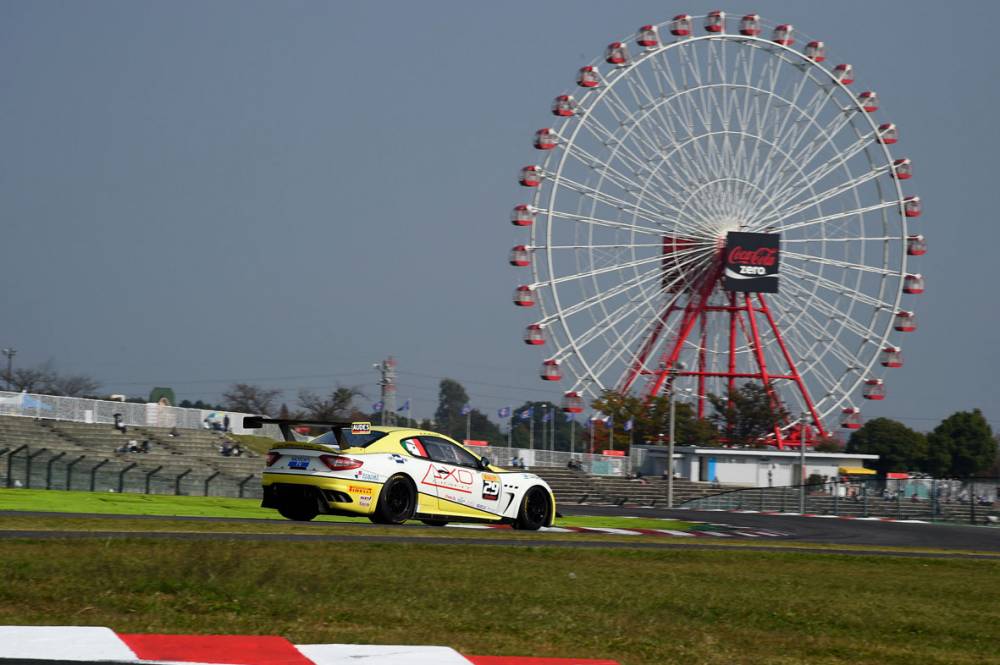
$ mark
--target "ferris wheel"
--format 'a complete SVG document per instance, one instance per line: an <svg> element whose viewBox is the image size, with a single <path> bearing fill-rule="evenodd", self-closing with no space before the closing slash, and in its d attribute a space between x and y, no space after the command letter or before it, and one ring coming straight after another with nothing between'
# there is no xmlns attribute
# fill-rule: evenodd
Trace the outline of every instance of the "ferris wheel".
<svg viewBox="0 0 1000 665"><path fill-rule="evenodd" d="M911 298L924 290L924 278L911 268L912 258L926 253L926 239L912 228L921 212L920 199L903 191L913 172L910 160L891 154L900 136L895 125L880 117L878 94L856 89L853 65L829 63L825 43L800 36L791 24L769 25L753 14L734 19L717 10L700 18L682 14L663 24L642 26L633 36L609 44L603 57L580 69L573 92L556 96L551 108L555 123L534 133L537 160L520 170L519 183L530 195L514 208L511 221L523 235L508 260L526 275L514 292L514 303L535 315L523 334L525 343L545 350L540 378L564 384L564 411L582 412L585 400L609 388L655 395L671 389L705 418L709 394L726 395L748 381L764 386L775 413L793 413L795 423L775 418L774 436L780 448L814 432L825 436L833 419L850 430L861 426L860 401L885 398L884 371L903 366L898 337L917 329ZM801 412L807 421L805 428L795 425Z"/></svg>

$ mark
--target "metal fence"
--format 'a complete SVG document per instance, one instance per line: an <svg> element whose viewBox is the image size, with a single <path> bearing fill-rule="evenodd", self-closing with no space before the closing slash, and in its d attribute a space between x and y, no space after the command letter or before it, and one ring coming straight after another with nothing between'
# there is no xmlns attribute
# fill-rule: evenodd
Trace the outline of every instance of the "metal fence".
<svg viewBox="0 0 1000 665"><path fill-rule="evenodd" d="M625 476L630 472L630 458L626 456L617 457L585 453L519 448L509 448L501 446L484 446L472 448L473 450L490 459L493 464L511 469L513 458L519 458L529 470L533 467L568 468L571 460L590 475Z"/></svg>
<svg viewBox="0 0 1000 665"><path fill-rule="evenodd" d="M248 414L233 412L214 411L167 406L156 403L134 403L37 394L0 391L0 416L16 416L90 423L100 423L111 424L115 422L115 414L120 414L124 425L142 427L173 427L193 429L203 428L207 421L221 424L224 417L229 414L231 430L237 433L248 433L280 438L280 432L276 426L269 425L260 430L246 430L242 428L243 417Z"/></svg>
<svg viewBox="0 0 1000 665"><path fill-rule="evenodd" d="M262 493L259 473L236 477L206 466L178 466L172 467L141 465L133 458L103 457L71 454L24 446L11 449L0 449L0 487L11 488L67 490L168 495L237 497L242 498L260 498Z"/></svg>
<svg viewBox="0 0 1000 665"><path fill-rule="evenodd" d="M835 481L804 486L762 487L727 491L683 503L682 508L713 510L750 510L767 512L803 512L810 514L841 516L967 522L975 524L1000 524L1000 478L939 479L927 478L913 478L905 480L877 479Z"/></svg>

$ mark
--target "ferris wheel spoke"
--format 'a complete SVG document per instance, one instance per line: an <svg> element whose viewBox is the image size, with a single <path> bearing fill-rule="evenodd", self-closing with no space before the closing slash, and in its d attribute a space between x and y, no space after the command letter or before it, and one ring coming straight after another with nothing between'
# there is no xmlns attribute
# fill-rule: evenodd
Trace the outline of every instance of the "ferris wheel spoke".
<svg viewBox="0 0 1000 665"><path fill-rule="evenodd" d="M890 168L887 164L871 170L852 179L841 183L797 203L793 207L785 208L804 192L809 191L810 183L802 189L795 191L793 195L780 202L781 212L775 216L762 218L755 222L756 226L763 227L781 220L786 219L848 192L889 172Z"/></svg>
<svg viewBox="0 0 1000 665"><path fill-rule="evenodd" d="M634 131L624 125L619 126L626 133L620 136L611 130L595 117L591 116L590 121L583 125L596 140L610 150L613 156L624 162L629 162L638 172L650 170L650 163L655 160L660 151L659 146L654 145L634 135ZM681 199L689 192L690 183L698 178L687 170L687 165L670 163L669 166L673 180L669 182L657 172L657 180L666 191L676 198ZM645 157L635 154L629 146L627 141L635 144L637 148L647 150L649 156Z"/></svg>
<svg viewBox="0 0 1000 665"><path fill-rule="evenodd" d="M575 181L563 175L558 183L584 197L637 217L659 228L654 232L662 233L666 222L671 221L676 225L678 220L668 220L659 212L640 207L636 203L616 197L589 185ZM653 233L655 229L644 229ZM636 227L636 230L643 230L642 227Z"/></svg>
<svg viewBox="0 0 1000 665"><path fill-rule="evenodd" d="M662 273L659 268L654 268L646 272L631 278L607 290L585 298L573 305L567 307L553 316L565 319L588 310L592 307L599 305L612 298L634 289L651 280L662 279ZM544 282L533 285L535 287L544 286ZM548 324L548 319L553 317L548 317L543 321Z"/></svg>
<svg viewBox="0 0 1000 665"><path fill-rule="evenodd" d="M791 281L786 283L785 288L793 294L798 293L809 300L809 306L815 308L818 312L834 321L840 321L842 329L852 332L861 340L869 340L875 333L869 328L864 327L832 304L820 298L812 296L795 282Z"/></svg>
<svg viewBox="0 0 1000 665"><path fill-rule="evenodd" d="M594 269L549 280L547 284L554 285L615 272L625 269L657 263L662 264L664 258L662 254L626 262L617 262L609 266ZM692 249L675 252L670 256L693 256L698 259L714 253L714 249Z"/></svg>
<svg viewBox="0 0 1000 665"><path fill-rule="evenodd" d="M807 321L796 327L791 329L785 338L795 350L795 355L805 361L800 372L805 376L822 374L827 384L831 386L838 384L837 372L827 364L827 357L844 367L844 372L855 371L856 356L834 337L830 331L821 327L810 314L806 314Z"/></svg>
<svg viewBox="0 0 1000 665"><path fill-rule="evenodd" d="M783 258L795 258L807 263L811 263L830 266L886 276L900 276L899 272L882 268L835 259L809 255L788 251L782 252Z"/></svg>
<svg viewBox="0 0 1000 665"><path fill-rule="evenodd" d="M640 226L626 222L605 219L594 216L586 216L576 213L569 213L555 210L540 208L537 213L558 219L576 223L586 224L590 226L634 232L639 234L652 236L662 239L669 229Z"/></svg>
<svg viewBox="0 0 1000 665"><path fill-rule="evenodd" d="M859 291L845 287L844 285L793 265L786 263L781 267L783 271L789 272L810 282L816 284L837 295L843 295L859 303L876 308L891 309L893 303L888 303Z"/></svg>
<svg viewBox="0 0 1000 665"><path fill-rule="evenodd" d="M867 213L882 210L899 206L899 201L890 201L841 212L818 217L787 225L781 225L781 231L785 232L818 224L823 224L840 219L858 216L862 216Z"/></svg>
<svg viewBox="0 0 1000 665"><path fill-rule="evenodd" d="M790 179L776 192L775 196L779 201L793 194L808 183L819 182L837 169L844 165L874 142L875 138L875 133L868 133L838 153L838 159L825 162L804 175L796 179ZM803 167L808 165L813 159L809 159L807 163L799 163L796 170L803 174ZM820 149L827 147L823 145Z"/></svg>
<svg viewBox="0 0 1000 665"><path fill-rule="evenodd" d="M600 159L577 144L568 144L566 149L570 156L602 176L608 173L612 174L609 179L627 192L634 195L638 192L645 192L647 187L635 182L627 175L610 166L610 161L602 163ZM686 213L652 190L650 195L663 209L668 210L679 216L687 217ZM661 184L669 194L678 197L664 180ZM697 223L695 219L688 218L693 223Z"/></svg>
<svg viewBox="0 0 1000 665"><path fill-rule="evenodd" d="M832 390L839 382L836 372L829 367L824 359L824 354L812 354L808 342L800 331L795 330L784 338L787 344L797 357L809 359L799 371L805 381L813 383L813 389L809 391L811 396L818 401L832 395ZM815 393L815 388L823 389L823 394L819 395Z"/></svg>

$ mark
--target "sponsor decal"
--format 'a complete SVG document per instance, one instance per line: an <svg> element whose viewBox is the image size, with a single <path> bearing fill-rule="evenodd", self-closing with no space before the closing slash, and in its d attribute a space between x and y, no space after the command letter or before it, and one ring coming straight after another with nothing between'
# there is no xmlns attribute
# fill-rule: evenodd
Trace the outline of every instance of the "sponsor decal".
<svg viewBox="0 0 1000 665"><path fill-rule="evenodd" d="M389 456L398 464L404 464L406 460L403 456L395 453L393 453Z"/></svg>
<svg viewBox="0 0 1000 665"><path fill-rule="evenodd" d="M754 293L778 293L779 257L779 248L780 234L728 232L725 253L724 288L731 291Z"/></svg>
<svg viewBox="0 0 1000 665"><path fill-rule="evenodd" d="M359 497L358 502L359 506L366 507L370 506L371 501L372 497L369 495L364 495Z"/></svg>
<svg viewBox="0 0 1000 665"><path fill-rule="evenodd" d="M371 495L373 491L371 487L349 485L348 489L349 493L360 494L364 494Z"/></svg>
<svg viewBox="0 0 1000 665"><path fill-rule="evenodd" d="M292 457L288 464L288 469L296 469L303 470L308 468L310 461L308 457Z"/></svg>
<svg viewBox="0 0 1000 665"><path fill-rule="evenodd" d="M414 438L405 439L400 442L402 446L410 455L418 457L427 457L426 451L418 439Z"/></svg>
<svg viewBox="0 0 1000 665"><path fill-rule="evenodd" d="M460 468L452 468L431 464L427 470L421 484L468 494L471 494L474 477L471 471Z"/></svg>
<svg viewBox="0 0 1000 665"><path fill-rule="evenodd" d="M355 479L367 481L374 481L376 482L380 480L380 475L359 469L353 475Z"/></svg>
<svg viewBox="0 0 1000 665"><path fill-rule="evenodd" d="M351 426L351 434L361 435L370 434L371 432L371 422L354 422Z"/></svg>
<svg viewBox="0 0 1000 665"><path fill-rule="evenodd" d="M499 498L501 490L501 481L498 475L485 473L482 474L483 482L482 497L484 500L495 501Z"/></svg>

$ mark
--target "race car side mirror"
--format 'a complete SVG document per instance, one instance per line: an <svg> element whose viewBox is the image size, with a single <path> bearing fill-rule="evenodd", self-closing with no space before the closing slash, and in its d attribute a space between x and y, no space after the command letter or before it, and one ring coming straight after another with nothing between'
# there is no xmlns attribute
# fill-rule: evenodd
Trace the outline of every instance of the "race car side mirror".
<svg viewBox="0 0 1000 665"><path fill-rule="evenodd" d="M489 468L490 464L490 460L486 457L479 458L479 468L485 470Z"/></svg>

